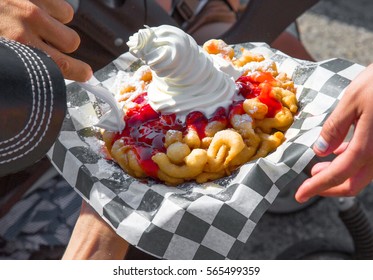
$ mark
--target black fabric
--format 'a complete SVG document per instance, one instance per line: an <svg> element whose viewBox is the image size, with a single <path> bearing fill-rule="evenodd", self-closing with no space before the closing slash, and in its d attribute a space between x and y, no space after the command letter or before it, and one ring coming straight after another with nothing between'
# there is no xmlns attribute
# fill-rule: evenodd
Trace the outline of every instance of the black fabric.
<svg viewBox="0 0 373 280"><path fill-rule="evenodd" d="M0 153L0 177L19 171L33 164L43 158L58 136L66 111L66 89L64 79L59 69L52 59L43 52L4 38L0 38Z"/></svg>
<svg viewBox="0 0 373 280"><path fill-rule="evenodd" d="M31 91L31 84L26 82L27 72L20 58L11 53L10 54L10 49L2 46L0 49L1 69L1 81L0 85L1 95L1 100L6 102L0 102L0 110L1 114L0 119L0 142L5 141L13 136L17 131L21 131L27 122L31 112L32 100L32 95L23 94Z"/></svg>

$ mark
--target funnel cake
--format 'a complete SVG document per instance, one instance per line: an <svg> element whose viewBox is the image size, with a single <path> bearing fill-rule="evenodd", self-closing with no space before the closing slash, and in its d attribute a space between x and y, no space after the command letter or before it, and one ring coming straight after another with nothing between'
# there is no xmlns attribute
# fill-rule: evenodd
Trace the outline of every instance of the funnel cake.
<svg viewBox="0 0 373 280"><path fill-rule="evenodd" d="M103 138L110 155L128 174L138 178L151 178L162 181L169 185L176 185L192 180L201 183L227 176L246 162L265 156L277 148L284 140L284 133L292 123L294 115L298 110L294 84L286 74L278 72L275 62L268 60L262 55L255 54L245 49L236 55L234 49L221 40L210 40L200 48L190 36L176 28L168 26L142 29L131 38L128 44L132 53L143 60L145 64L130 76L123 73L116 81L116 95L118 100L124 107L126 127L122 132L103 131Z"/></svg>

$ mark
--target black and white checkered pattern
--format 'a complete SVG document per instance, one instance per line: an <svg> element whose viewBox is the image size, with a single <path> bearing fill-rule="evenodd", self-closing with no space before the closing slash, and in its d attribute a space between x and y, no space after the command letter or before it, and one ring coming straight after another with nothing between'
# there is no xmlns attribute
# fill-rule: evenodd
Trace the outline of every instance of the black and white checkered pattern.
<svg viewBox="0 0 373 280"><path fill-rule="evenodd" d="M75 83L68 85L68 100L69 114L66 118L60 137L50 151L49 156L59 171L84 199L128 242L146 252L162 259L235 259L263 214L273 202L279 192L301 172L314 157L311 147L318 136L322 125L341 97L346 86L364 67L341 59L333 59L317 63L298 61L270 48L264 44L243 44L243 46L255 52L263 53L277 62L280 70L292 76L298 89L300 111L293 124L286 134L286 142L270 155L255 162L244 165L234 174L227 178L200 185L189 183L176 188L168 187L159 183L139 181L126 174L112 162L106 161L100 153L94 150L87 139L95 139L101 137L93 126L100 116L100 107L95 98L83 90ZM129 54L125 54L94 75L100 84L109 87L112 83L118 69L133 72L141 63ZM242 45L235 47L239 49Z"/></svg>

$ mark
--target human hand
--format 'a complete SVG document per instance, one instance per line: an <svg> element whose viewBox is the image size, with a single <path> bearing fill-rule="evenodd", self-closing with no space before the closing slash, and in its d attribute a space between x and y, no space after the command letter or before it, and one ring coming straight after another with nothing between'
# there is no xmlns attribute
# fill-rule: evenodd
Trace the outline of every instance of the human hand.
<svg viewBox="0 0 373 280"><path fill-rule="evenodd" d="M72 7L65 0L0 0L0 36L17 41L24 44L35 47L44 51L55 61L65 78L82 82L88 80L92 75L91 67L87 64L79 60L73 58L67 54L74 52L78 47L80 43L80 37L75 31L65 25L72 20L74 12Z"/></svg>
<svg viewBox="0 0 373 280"><path fill-rule="evenodd" d="M79 217L76 224L68 245L62 259L81 259L79 260L87 259L110 260L119 259L123 260L129 248L129 244L122 238L97 214L93 208L84 201L83 201Z"/></svg>
<svg viewBox="0 0 373 280"><path fill-rule="evenodd" d="M337 156L330 162L322 162L317 164L312 168L311 173L312 177L306 180L299 188L295 196L296 200L301 203L316 195L327 196L353 196L358 194L364 187L370 183L373 178L373 112L372 108L373 100L373 88L371 84L373 79L373 64L371 64L352 81L336 108L324 124L320 137L316 142L313 149L318 156L326 156L333 153ZM342 143L346 136L351 125L355 125L354 133L349 143Z"/></svg>

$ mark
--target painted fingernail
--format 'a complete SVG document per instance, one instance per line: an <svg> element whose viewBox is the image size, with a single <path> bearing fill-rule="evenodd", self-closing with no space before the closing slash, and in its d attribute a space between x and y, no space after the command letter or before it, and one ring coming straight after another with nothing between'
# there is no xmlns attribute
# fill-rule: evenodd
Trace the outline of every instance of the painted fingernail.
<svg viewBox="0 0 373 280"><path fill-rule="evenodd" d="M329 147L329 145L322 136L319 136L315 143L316 144L314 144L318 151L319 150L321 152L326 152Z"/></svg>

